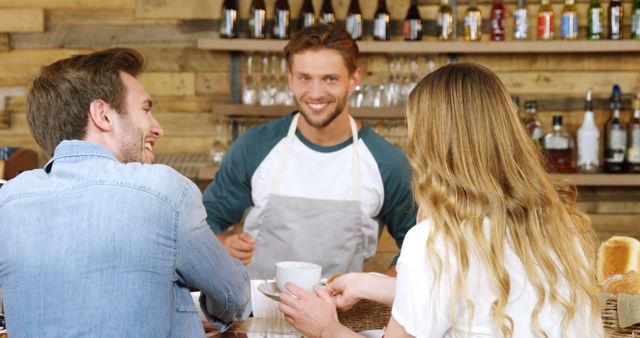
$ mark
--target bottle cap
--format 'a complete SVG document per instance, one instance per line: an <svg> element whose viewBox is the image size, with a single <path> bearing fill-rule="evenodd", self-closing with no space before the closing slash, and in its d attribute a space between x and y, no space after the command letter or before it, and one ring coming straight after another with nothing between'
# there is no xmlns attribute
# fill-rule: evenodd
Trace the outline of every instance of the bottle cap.
<svg viewBox="0 0 640 338"><path fill-rule="evenodd" d="M590 87L587 91L586 96L585 107L585 111L593 111L592 94L592 90Z"/></svg>
<svg viewBox="0 0 640 338"><path fill-rule="evenodd" d="M619 85L615 84L612 88L612 93L610 99L610 108L613 109L620 109L621 103L621 90Z"/></svg>
<svg viewBox="0 0 640 338"><path fill-rule="evenodd" d="M552 119L552 123L554 126L559 125L561 126L562 125L562 121L563 119L561 115L554 115Z"/></svg>

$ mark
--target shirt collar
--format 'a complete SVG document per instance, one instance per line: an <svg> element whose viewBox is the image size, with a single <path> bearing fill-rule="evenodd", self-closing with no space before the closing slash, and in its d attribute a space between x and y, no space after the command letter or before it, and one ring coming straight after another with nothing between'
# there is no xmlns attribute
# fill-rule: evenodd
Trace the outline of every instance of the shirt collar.
<svg viewBox="0 0 640 338"><path fill-rule="evenodd" d="M91 156L107 158L116 161L118 161L109 149L102 145L95 143L79 140L63 140L56 148L52 157L44 167L45 172L50 172L53 162L62 158L84 156Z"/></svg>

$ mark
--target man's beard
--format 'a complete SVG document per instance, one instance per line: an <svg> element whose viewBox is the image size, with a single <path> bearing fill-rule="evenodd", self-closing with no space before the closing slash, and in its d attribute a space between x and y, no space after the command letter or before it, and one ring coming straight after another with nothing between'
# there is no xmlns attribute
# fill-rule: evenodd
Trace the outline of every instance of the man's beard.
<svg viewBox="0 0 640 338"><path fill-rule="evenodd" d="M144 137L144 133L141 128L138 128L125 117L123 120L123 127L125 131L126 138L122 140L121 147L122 151L121 155L123 163L128 163L135 162L146 163L144 155L145 150L143 141Z"/></svg>
<svg viewBox="0 0 640 338"><path fill-rule="evenodd" d="M325 119L320 121L316 121L312 120L302 107L304 106L296 99L297 103L300 108L300 112L303 117L308 124L315 128L320 129L325 127L332 123L339 115L343 112L347 102L346 96L343 97L336 100L336 107L334 111L329 114Z"/></svg>

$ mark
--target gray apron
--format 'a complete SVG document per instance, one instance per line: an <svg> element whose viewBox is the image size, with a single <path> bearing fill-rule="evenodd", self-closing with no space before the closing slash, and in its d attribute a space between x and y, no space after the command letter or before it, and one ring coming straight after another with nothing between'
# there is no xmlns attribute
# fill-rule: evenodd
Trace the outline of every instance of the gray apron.
<svg viewBox="0 0 640 338"><path fill-rule="evenodd" d="M352 200L329 200L284 196L276 194L294 140L300 113L294 115L285 142L283 152L278 161L272 184L271 191L264 211L255 224L245 224L245 231L256 235L256 249L248 269L252 279L273 279L275 274L274 263L288 260L312 262L321 265L323 278L335 274L362 270L364 259L364 242L362 230L366 223L361 209L360 196L360 177L358 149L358 132L354 119L349 115L353 143L352 188Z"/></svg>

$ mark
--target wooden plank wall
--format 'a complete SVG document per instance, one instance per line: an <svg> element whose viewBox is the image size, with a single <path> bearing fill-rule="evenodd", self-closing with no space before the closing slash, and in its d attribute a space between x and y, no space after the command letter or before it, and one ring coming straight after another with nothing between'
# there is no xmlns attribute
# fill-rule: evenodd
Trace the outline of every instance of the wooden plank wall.
<svg viewBox="0 0 640 338"><path fill-rule="evenodd" d="M195 49L197 38L216 37L222 0L2 0L0 4L0 87L28 86L41 66L71 55L116 46L130 46L140 49L148 58L147 70L141 80L156 102L155 114L165 130L166 136L155 146L158 153L207 153L212 140L218 117L211 113L213 100L227 102L230 98L230 56L226 53ZM602 54L561 54L457 55L452 57L460 61L473 61L486 65L500 76L512 94L520 97L521 107L526 99L538 99L540 114L545 130L550 130L551 115L562 112L569 132L574 134L582 119L582 98L587 88L593 88L596 101L596 121L602 126L609 115L606 102L613 83L620 84L624 93L623 120L630 118L630 97L640 90L640 70L639 53L606 53ZM582 192L585 201L581 206L590 212L595 225L605 237L616 232L640 236L640 219L635 206L640 198L637 188L631 188L626 191L600 189ZM18 145L39 149L30 136L26 122L24 97L8 97L5 111L11 114L7 129L0 129L0 146ZM388 78L389 55L363 55L360 62L364 72L363 84L377 84ZM427 36L435 31L434 21L438 0L420 0L420 9ZM387 0L393 22L392 29L395 34L399 34L409 1ZM417 55L420 75L425 73L429 61L438 66L446 64L449 55ZM376 4L376 0L360 0L368 28ZM577 0L582 38L586 24L587 0ZM333 0L338 20L344 20L349 0ZM484 27L486 33L490 0L481 0L478 5L485 18ZM244 26L247 17L250 0L240 0L240 15ZM534 34L537 3L530 3L529 7L531 27L530 36ZM556 13L556 34L559 34L559 24L562 1L553 0ZM289 0L295 18L300 8L302 0ZM464 0L458 4L459 25L468 2ZM629 36L630 15L625 17L625 35ZM268 16L272 13L275 0L267 0ZM506 0L508 12L515 7L515 0ZM511 32L512 16L507 15L507 31ZM392 245L383 244L390 256L394 250ZM630 13L631 3L625 0L625 13ZM316 11L322 0L314 0ZM228 139L227 127L222 138Z"/></svg>

